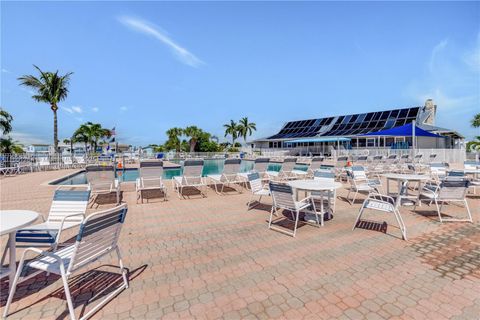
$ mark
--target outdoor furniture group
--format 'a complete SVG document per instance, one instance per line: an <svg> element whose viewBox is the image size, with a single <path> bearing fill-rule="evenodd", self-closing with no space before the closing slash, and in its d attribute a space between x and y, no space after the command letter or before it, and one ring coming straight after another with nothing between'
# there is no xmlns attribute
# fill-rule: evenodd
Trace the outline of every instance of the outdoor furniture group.
<svg viewBox="0 0 480 320"><path fill-rule="evenodd" d="M224 194L225 188L230 188L240 192L247 188L252 193L247 205L248 210L260 204L262 197L272 196L272 204L267 228L295 237L301 217L304 223L318 227L323 226L326 218L331 219L334 213L337 190L342 187L342 180L347 179L349 186L348 200L352 205L363 192L366 196L356 218L353 229L358 226L365 211L370 210L393 215L398 223L403 239L407 239L406 226L399 210L402 205L420 206L423 202L434 203L440 221L473 221L466 198L469 188L479 186L480 162L466 161L462 170L450 170L447 164L437 163L422 164L406 157L371 158L363 156L352 160L347 157L339 157L334 165L325 165L323 157L314 157L307 166L297 167L295 158L285 158L283 162L272 162L267 158L256 158L251 170L242 173L241 159L225 159L222 173L204 175L204 161L200 159L188 159L183 162L182 175L172 179L173 188L181 199L185 188L196 188L204 198L209 184L218 194ZM40 216L36 212L25 210L0 210L1 223L1 235L9 235L8 244L2 256L2 267L8 253L10 266L1 269L1 277L9 276L9 293L3 316L7 317L18 283L41 272L53 273L60 276L64 287L70 318L77 319L68 282L70 277L78 271L92 266L95 261L112 253L116 254L120 271L121 283L111 290L106 297L84 315L82 319L89 317L129 285L127 270L123 264L118 241L127 212L127 204L120 204L120 184L115 175L114 165L90 165L86 167L88 185L84 187L63 186L55 190L48 216L40 223L31 225ZM135 183L138 202L143 200L145 192L157 190L167 199L167 189L163 181L164 169L162 160L144 160L139 163L139 176ZM100 194L115 193L117 205L113 208L86 215L88 207ZM464 218L445 217L442 211L444 205L453 202L463 203L466 213ZM16 269L16 247L27 247ZM65 232L76 232L75 242L65 242ZM278 221L288 219L294 228L283 228ZM396 192L391 191L392 181L397 185ZM27 254L37 254L37 258L27 259ZM27 269L36 271L26 275L22 273ZM386 185L382 186L380 177L386 178ZM42 250L38 247L45 247L50 250ZM377 170L381 166L385 171ZM279 215L280 210L286 215Z"/></svg>

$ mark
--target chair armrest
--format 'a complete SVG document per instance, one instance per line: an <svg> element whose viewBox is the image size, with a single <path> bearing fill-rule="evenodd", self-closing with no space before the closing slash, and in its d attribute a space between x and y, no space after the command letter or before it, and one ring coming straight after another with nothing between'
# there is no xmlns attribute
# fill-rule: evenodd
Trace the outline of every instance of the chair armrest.
<svg viewBox="0 0 480 320"><path fill-rule="evenodd" d="M40 250L40 249L32 247L27 247L29 248L26 248L22 255L20 262L20 266L24 262L26 254L29 252L34 252L40 255L50 257L61 263L62 263L62 258L52 252Z"/></svg>
<svg viewBox="0 0 480 320"><path fill-rule="evenodd" d="M371 200L386 202L391 203L389 204L395 205L396 202L394 198L390 196L381 194L379 193L370 193L366 200L370 199Z"/></svg>

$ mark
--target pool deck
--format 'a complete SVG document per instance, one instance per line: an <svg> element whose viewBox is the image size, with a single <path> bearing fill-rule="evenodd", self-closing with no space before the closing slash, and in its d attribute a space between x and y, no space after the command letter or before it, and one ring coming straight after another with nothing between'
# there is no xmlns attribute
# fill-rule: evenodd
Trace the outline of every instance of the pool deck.
<svg viewBox="0 0 480 320"><path fill-rule="evenodd" d="M439 223L433 206L424 205L414 213L411 207L402 207L401 212L406 224L409 240L403 242L393 217L378 213L366 215L367 223L353 231L352 227L364 196L352 206L343 200L347 193L345 186L338 192L336 215L321 228L301 224L295 238L266 229L271 200L262 198L262 204L247 212L246 203L251 196L248 191L220 196L210 189L207 198L178 199L170 186L168 202L155 197L144 204L137 204L133 184L124 183L122 187L122 201L128 203L129 209L120 242L125 264L129 269L130 286L94 315L92 319L331 319L480 319L480 195L467 197L475 223ZM12 314L8 319L68 319L65 296L58 276L43 273L21 284L11 308ZM77 170L61 170L25 174L21 176L0 178L1 209L29 209L47 215L55 187L44 184ZM119 278L108 265L117 262L111 257L97 262L99 269L82 271L70 281L72 287L77 317L99 301L93 295L107 283L115 283ZM1 280L1 313L6 300L7 277ZM114 206L112 196L92 212ZM463 209L448 205L446 211L453 215ZM2 251L7 240L1 237Z"/></svg>

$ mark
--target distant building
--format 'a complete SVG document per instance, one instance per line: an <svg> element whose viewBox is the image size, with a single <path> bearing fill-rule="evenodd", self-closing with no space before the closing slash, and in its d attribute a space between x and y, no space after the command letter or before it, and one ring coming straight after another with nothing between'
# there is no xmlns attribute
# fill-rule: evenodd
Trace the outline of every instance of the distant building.
<svg viewBox="0 0 480 320"><path fill-rule="evenodd" d="M30 144L32 145L27 145L24 149L26 153L46 154L53 153L54 149L52 145L51 147L49 144Z"/></svg>
<svg viewBox="0 0 480 320"><path fill-rule="evenodd" d="M364 113L335 116L322 118L293 121L286 122L277 134L261 139L257 139L251 143L253 148L266 148L281 149L309 147L311 149L317 148L321 152L327 152L331 147L358 148L383 148L408 147L413 145L411 136L399 137L365 137L361 135L401 126L415 121L417 126L429 132L440 135L445 138L418 138L417 148L462 148L464 137L458 133L452 130L435 126L435 122L437 107L430 98L423 106Z"/></svg>

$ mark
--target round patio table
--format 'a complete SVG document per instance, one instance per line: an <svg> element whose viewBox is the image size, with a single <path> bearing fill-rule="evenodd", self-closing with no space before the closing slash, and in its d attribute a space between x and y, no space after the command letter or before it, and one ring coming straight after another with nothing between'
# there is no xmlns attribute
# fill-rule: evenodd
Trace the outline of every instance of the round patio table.
<svg viewBox="0 0 480 320"><path fill-rule="evenodd" d="M387 195L391 195L390 190L390 180L397 181L398 185L398 193L396 194L399 198L400 205L402 199L407 199L414 200L418 202L419 195L422 188L424 182L430 179L429 175L411 174L406 174L388 173L383 175L387 180ZM419 183L418 190L418 195L408 195L408 182L415 182Z"/></svg>
<svg viewBox="0 0 480 320"><path fill-rule="evenodd" d="M0 274L0 278L9 275L9 287L13 282L16 271L16 250L15 241L16 231L25 227L33 223L37 219L39 215L37 212L26 210L0 210L0 236L9 234L8 245L4 250L9 250L9 268L1 268Z"/></svg>
<svg viewBox="0 0 480 320"><path fill-rule="evenodd" d="M305 191L305 193L310 192L320 191L333 191L342 187L342 184L339 182L335 182L323 181L308 179L303 179L301 180L293 180L288 182L288 186L289 185L296 190L296 197L298 201L298 192L301 190ZM307 214L303 220L315 220L315 217L308 216ZM321 201L321 206L320 210L323 212L323 201ZM328 201L330 204L330 192L329 192Z"/></svg>

